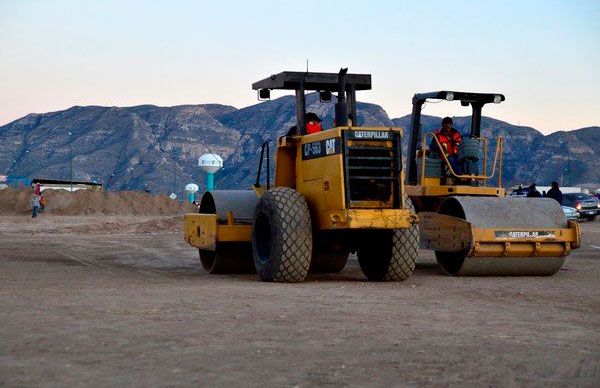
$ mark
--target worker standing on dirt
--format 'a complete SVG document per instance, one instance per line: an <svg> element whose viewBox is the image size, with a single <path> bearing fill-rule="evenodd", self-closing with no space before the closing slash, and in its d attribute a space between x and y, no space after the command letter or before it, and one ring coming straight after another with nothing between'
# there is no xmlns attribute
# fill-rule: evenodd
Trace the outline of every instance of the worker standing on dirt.
<svg viewBox="0 0 600 388"><path fill-rule="evenodd" d="M516 195L520 196L524 194L524 192L522 186L523 185L519 185L515 193Z"/></svg>
<svg viewBox="0 0 600 388"><path fill-rule="evenodd" d="M39 199L40 209L40 213L45 213L46 201L46 200L45 196L41 195Z"/></svg>
<svg viewBox="0 0 600 388"><path fill-rule="evenodd" d="M559 188L558 182L555 181L551 183L551 189L546 193L545 197L552 198L556 200L561 206L562 204L563 197L562 193Z"/></svg>
<svg viewBox="0 0 600 388"><path fill-rule="evenodd" d="M40 200L39 196L34 194L32 198L32 218L36 218L37 216L38 210L40 206Z"/></svg>
<svg viewBox="0 0 600 388"><path fill-rule="evenodd" d="M458 155L458 147L461 142L462 144L462 136L459 131L453 128L453 120L449 117L445 117L442 121L442 128L435 130L435 135L442 147L444 152L448 159L454 172L458 175L464 174ZM433 139L429 146L430 151L438 153L440 152L439 148Z"/></svg>

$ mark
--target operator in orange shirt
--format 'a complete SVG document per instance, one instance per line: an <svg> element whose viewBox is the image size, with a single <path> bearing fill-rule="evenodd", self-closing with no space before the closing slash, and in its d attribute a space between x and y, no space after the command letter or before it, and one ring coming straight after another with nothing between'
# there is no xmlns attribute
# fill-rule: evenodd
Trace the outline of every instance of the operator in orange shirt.
<svg viewBox="0 0 600 388"><path fill-rule="evenodd" d="M439 141L443 149L443 151L448 159L454 171L457 175L463 174L463 169L458 154L459 143L462 143L462 136L459 131L453 128L453 120L449 117L445 117L442 121L442 128L435 130L434 134ZM439 154L440 152L436 142L432 139L429 147L430 151Z"/></svg>

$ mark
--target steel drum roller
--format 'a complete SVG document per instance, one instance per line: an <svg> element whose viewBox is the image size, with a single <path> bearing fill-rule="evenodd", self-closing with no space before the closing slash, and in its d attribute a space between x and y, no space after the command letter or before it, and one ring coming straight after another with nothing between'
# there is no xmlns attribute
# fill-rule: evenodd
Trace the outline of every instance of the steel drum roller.
<svg viewBox="0 0 600 388"><path fill-rule="evenodd" d="M232 211L234 224L251 224L256 205L258 201L258 197L254 191L250 190L232 190L222 191L216 190L211 192L206 192L201 199L199 213L204 214L216 214L218 219L218 224L226 224L228 219L228 213ZM199 249L200 260L203 268L210 273L214 274L235 273L248 273L255 272L251 246L251 242L217 242L216 250L212 251Z"/></svg>
<svg viewBox="0 0 600 388"><path fill-rule="evenodd" d="M223 222L227 221L227 215L230 210L233 214L235 223L244 224L251 224L253 219L253 215L258 201L258 197L254 191L250 190L213 190L215 191L205 193L201 200L199 213L208 214L217 214L219 221Z"/></svg>
<svg viewBox="0 0 600 388"><path fill-rule="evenodd" d="M554 199L546 198L449 197L442 203L438 212L465 220L476 228L522 231L522 230L565 229L569 227L561 207ZM488 252L489 256L479 255L470 248L457 252L448 252L436 251L436 258L443 271L451 275L468 276L505 276L536 275L543 276L552 275L559 271L565 260L565 256L562 243L552 241L548 237L539 243L542 254L533 255L529 257L518 257L502 255L500 251L497 255L493 249L497 247L503 248L501 243L480 244L483 252ZM474 244L478 243L475 236Z"/></svg>

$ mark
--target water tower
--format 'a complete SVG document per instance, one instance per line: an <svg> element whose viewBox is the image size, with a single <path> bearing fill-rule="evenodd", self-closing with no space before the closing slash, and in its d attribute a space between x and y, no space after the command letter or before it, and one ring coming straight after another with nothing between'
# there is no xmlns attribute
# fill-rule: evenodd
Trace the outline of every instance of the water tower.
<svg viewBox="0 0 600 388"><path fill-rule="evenodd" d="M211 153L202 155L199 159L198 164L203 171L207 173L206 186L206 191L212 191L214 188L214 173L223 167L223 159L218 155Z"/></svg>
<svg viewBox="0 0 600 388"><path fill-rule="evenodd" d="M195 197L195 193L198 192L199 188L197 184L191 183L190 183L185 186L185 191L188 195L188 199L191 204L194 201Z"/></svg>

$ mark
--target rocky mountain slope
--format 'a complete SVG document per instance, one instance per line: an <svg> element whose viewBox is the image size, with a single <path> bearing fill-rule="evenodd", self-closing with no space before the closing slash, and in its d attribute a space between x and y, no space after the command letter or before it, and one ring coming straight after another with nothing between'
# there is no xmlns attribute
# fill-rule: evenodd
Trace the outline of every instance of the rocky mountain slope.
<svg viewBox="0 0 600 388"><path fill-rule="evenodd" d="M70 161L72 156L73 180L96 180L103 183L111 190L148 190L159 193L170 193L174 191L181 196L183 186L191 181L204 184L204 177L197 165L197 157L206 152L213 152L222 156L226 167L217 174L216 185L220 188L246 188L255 178L261 142L270 139L272 151L277 137L285 133L294 123L294 100L291 95L239 109L229 106L213 104L160 107L149 105L122 107L76 106L63 111L40 114L32 114L0 127L0 174L55 179L70 179ZM600 182L600 127L592 127L566 132L558 132L545 136L533 128L516 126L484 116L482 121L483 135L505 136L504 159L504 184L536 181L545 184L551 180L562 180L563 185ZM406 116L391 120L381 107L373 104L358 103L358 124L363 125L409 127L410 116ZM324 121L324 128L332 127L334 104L321 104L316 93L307 96L307 110L316 112ZM439 126L440 118L424 115L423 124L425 131ZM456 117L454 126L465 132L469 126L469 117Z"/></svg>
<svg viewBox="0 0 600 388"><path fill-rule="evenodd" d="M505 184L528 183L535 182L541 185L549 185L551 181L557 181L565 186L584 184L600 184L600 127L591 127L568 131L559 131L545 136L534 128L514 125L488 117L483 117L481 128L483 136L489 139L494 139L499 136L504 137L503 150L503 180ZM432 131L440 127L441 118L430 116L423 116L423 131ZM468 133L470 129L470 117L453 117L454 126L462 133ZM406 128L410 127L410 115L392 120L395 125ZM495 146L495 142L491 142L490 153Z"/></svg>

